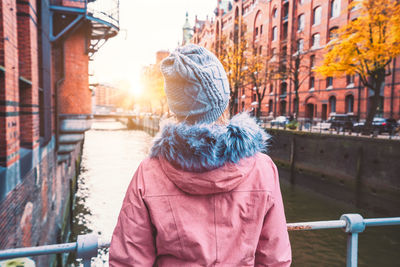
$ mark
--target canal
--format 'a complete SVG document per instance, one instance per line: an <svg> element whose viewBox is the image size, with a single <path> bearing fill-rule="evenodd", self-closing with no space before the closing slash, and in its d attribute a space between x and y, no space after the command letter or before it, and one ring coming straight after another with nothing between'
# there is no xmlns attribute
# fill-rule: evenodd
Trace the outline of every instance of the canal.
<svg viewBox="0 0 400 267"><path fill-rule="evenodd" d="M76 235L93 232L106 237L111 237L126 189L134 172L142 159L146 157L151 145L152 137L143 131L127 130L123 124L113 121L98 121L93 124L92 129L85 134L85 141L83 151L80 176L78 178L78 188L76 197L72 229L71 239L76 240ZM345 266L346 250L346 234L338 228L332 230L302 231L290 232L290 236L293 253L293 266ZM322 195L297 186L292 186L282 181L281 186L287 219L288 222L295 222L321 220L339 220L340 214L358 212L366 218L378 216L371 212L360 210L345 203L339 203L327 198ZM368 228L359 237L359 266L399 266L400 244L400 226ZM108 257L107 250L103 250L95 261L95 266L108 266L107 261ZM71 266L79 266L79 262L70 260Z"/></svg>

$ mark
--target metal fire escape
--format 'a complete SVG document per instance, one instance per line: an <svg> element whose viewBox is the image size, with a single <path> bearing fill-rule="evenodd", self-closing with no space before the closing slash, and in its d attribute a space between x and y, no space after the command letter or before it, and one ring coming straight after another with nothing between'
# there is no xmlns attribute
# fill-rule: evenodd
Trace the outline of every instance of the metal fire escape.
<svg viewBox="0 0 400 267"><path fill-rule="evenodd" d="M119 28L119 0L50 0L50 10L51 14L50 25L50 41L55 43L64 38L70 33L74 31L83 24L87 28L89 39L88 37L87 53L92 60L92 57L108 39L117 35Z"/></svg>

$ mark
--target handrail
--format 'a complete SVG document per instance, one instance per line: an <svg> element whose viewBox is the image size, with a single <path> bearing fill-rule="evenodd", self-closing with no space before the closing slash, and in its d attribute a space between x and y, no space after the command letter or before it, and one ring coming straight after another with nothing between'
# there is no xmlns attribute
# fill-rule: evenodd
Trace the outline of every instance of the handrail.
<svg viewBox="0 0 400 267"><path fill-rule="evenodd" d="M347 248L347 267L357 267L358 242L358 234L364 231L365 227L370 226L381 226L400 225L400 217L384 218L375 218L365 219L359 214L343 214L339 220L321 221L290 223L287 224L288 231L309 230L328 229L343 228L348 235ZM90 267L92 257L96 257L99 248L106 248L110 246L110 241L99 238L96 234L87 234L85 235L79 235L76 242L72 243L57 244L34 247L18 248L8 249L0 251L0 260L9 259L19 257L26 257L50 254L73 252L77 252L77 258L81 258L83 261L84 267Z"/></svg>

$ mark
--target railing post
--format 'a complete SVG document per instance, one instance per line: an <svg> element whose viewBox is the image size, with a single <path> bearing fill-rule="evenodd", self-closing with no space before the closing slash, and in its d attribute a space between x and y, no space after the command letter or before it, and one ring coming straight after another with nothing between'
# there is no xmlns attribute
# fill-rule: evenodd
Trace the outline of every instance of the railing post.
<svg viewBox="0 0 400 267"><path fill-rule="evenodd" d="M77 258L82 258L84 267L90 267L91 265L91 259L92 257L96 257L98 252L98 236L95 234L89 234L85 235L78 235L77 242Z"/></svg>
<svg viewBox="0 0 400 267"><path fill-rule="evenodd" d="M348 233L347 242L347 253L346 266L349 267L357 267L358 253L358 233L360 233L364 231L365 227L365 223L363 217L359 214L343 214L340 219L346 221L346 223L345 232Z"/></svg>

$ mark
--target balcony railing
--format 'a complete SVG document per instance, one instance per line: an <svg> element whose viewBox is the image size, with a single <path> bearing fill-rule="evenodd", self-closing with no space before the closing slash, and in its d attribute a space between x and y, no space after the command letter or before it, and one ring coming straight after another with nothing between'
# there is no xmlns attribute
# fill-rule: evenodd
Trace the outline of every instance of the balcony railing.
<svg viewBox="0 0 400 267"><path fill-rule="evenodd" d="M84 13L89 19L93 18L109 26L119 30L119 0L51 0L51 4L53 9L62 10L64 7L64 10L68 10L71 12L76 11L76 13Z"/></svg>
<svg viewBox="0 0 400 267"><path fill-rule="evenodd" d="M83 19L89 20L91 23L91 30L89 47L87 52L91 60L93 56L109 38L116 36L119 30L119 0L51 0L50 11L69 14L76 14L77 16L73 22L63 30L55 36L51 38L52 42L56 40ZM50 33L53 34L51 27Z"/></svg>
<svg viewBox="0 0 400 267"><path fill-rule="evenodd" d="M341 228L348 234L347 245L347 252L346 267L356 267L358 259L358 234L364 231L365 227L380 226L400 225L400 217L386 218L379 218L365 219L359 214L345 214L341 216L339 220L289 223L287 225L289 231L308 230L315 230ZM97 257L98 249L110 247L110 241L105 241L101 239L95 234L88 234L86 235L79 235L76 242L24 248L8 249L0 251L0 260L51 254L77 252L77 257L83 260L84 267L90 267L92 257Z"/></svg>

